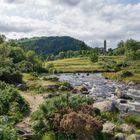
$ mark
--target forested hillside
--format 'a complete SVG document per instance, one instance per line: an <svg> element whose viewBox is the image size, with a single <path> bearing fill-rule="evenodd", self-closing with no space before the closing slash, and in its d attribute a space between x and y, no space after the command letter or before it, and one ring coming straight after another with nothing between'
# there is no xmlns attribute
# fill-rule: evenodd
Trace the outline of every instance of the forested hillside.
<svg viewBox="0 0 140 140"><path fill-rule="evenodd" d="M18 42L24 49L29 50L33 50L38 54L44 56L44 57L50 55L56 55L60 52L72 51L87 50L91 48L89 47L82 41L75 39L71 37L64 36L62 37L41 37L27 38L18 40Z"/></svg>

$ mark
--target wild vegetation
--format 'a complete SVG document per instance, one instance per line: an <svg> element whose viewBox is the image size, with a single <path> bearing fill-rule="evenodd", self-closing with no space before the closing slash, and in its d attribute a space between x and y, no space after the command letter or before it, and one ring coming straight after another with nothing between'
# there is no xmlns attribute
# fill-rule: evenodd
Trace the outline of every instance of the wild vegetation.
<svg viewBox="0 0 140 140"><path fill-rule="evenodd" d="M35 132L35 133L40 134L50 133L55 136L56 139L78 139L80 140L82 138L86 139L88 138L89 140L92 139L101 131L102 127L102 121L95 117L100 114L100 110L92 108L92 106L89 106L94 102L93 98L89 98L77 96L64 95L59 97L58 97L48 100L41 105L38 111L33 114L32 118L33 124L33 128ZM89 129L86 128L89 127Z"/></svg>
<svg viewBox="0 0 140 140"><path fill-rule="evenodd" d="M44 140L74 140L78 139L89 140L91 139L102 140L114 139L116 134L123 131L120 129L122 124L125 123L132 125L136 133L139 134L138 130L140 129L140 122L139 115L128 115L123 119L120 120L118 110L114 110L110 112L102 112L93 106L95 99L84 95L76 95L72 86L67 82L60 82L58 78L50 74L64 73L93 72L102 72L105 77L110 79L119 80L127 82L134 81L134 83L140 83L140 44L137 40L130 39L126 41L121 41L116 49L109 49L105 54L103 49L95 48L93 49L87 46L84 42L68 37L52 37L48 38L46 37L26 39L22 39L17 41L11 40L6 40L6 36L2 35L0 37L0 139L5 140L16 140L21 139L21 135L16 127L19 122L21 123L27 120L24 118L31 118L31 123L32 129L30 130L32 134L39 137ZM108 133L104 132L104 125L108 121L116 125L114 132ZM35 105L34 101L38 101L37 105L41 104L39 107ZM129 135L128 132L124 132L125 136ZM27 97L29 104L23 97ZM45 77L40 75L45 72ZM84 86L80 90L86 90ZM37 100L38 96L41 101Z"/></svg>
<svg viewBox="0 0 140 140"><path fill-rule="evenodd" d="M1 41L0 46L0 79L9 83L21 83L22 81L22 73L26 73L35 72L37 73L45 71L44 70L42 64L42 60L36 55L34 51L25 51L21 48L18 46L16 42L11 40L12 41L5 41L5 37L1 36L2 39L3 37L3 41Z"/></svg>
<svg viewBox="0 0 140 140"><path fill-rule="evenodd" d="M9 140L13 139L14 140L18 139L18 135L17 134L15 129L14 131L13 125L22 120L25 115L29 112L29 108L28 104L21 96L18 91L14 87L3 82L0 82L0 131L1 129L0 138L2 140Z"/></svg>

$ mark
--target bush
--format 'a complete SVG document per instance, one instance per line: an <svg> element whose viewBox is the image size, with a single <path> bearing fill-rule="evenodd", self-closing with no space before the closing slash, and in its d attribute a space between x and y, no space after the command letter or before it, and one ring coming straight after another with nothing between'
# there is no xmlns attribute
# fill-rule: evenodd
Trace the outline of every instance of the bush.
<svg viewBox="0 0 140 140"><path fill-rule="evenodd" d="M120 77L123 78L129 77L133 76L133 73L129 71L124 70L120 72Z"/></svg>
<svg viewBox="0 0 140 140"><path fill-rule="evenodd" d="M129 124L134 125L138 128L140 129L140 115L126 115L124 118L125 122Z"/></svg>
<svg viewBox="0 0 140 140"><path fill-rule="evenodd" d="M67 109L62 109L58 111L55 115L54 120L54 124L55 128L57 128L61 133L65 133L69 136L75 136L78 140L85 139L92 140L97 134L99 132L102 130L102 122L95 117L96 115L94 111L94 108L89 107L91 106L86 106L87 111L85 114L81 108L80 108L75 111L74 110L69 108ZM90 109L89 113L88 110L88 109Z"/></svg>
<svg viewBox="0 0 140 140"><path fill-rule="evenodd" d="M50 74L57 74L58 73L56 69L54 68L49 68L48 71Z"/></svg>
<svg viewBox="0 0 140 140"><path fill-rule="evenodd" d="M130 66L129 65L127 62L123 61L119 63L118 62L117 66L123 68Z"/></svg>
<svg viewBox="0 0 140 140"><path fill-rule="evenodd" d="M93 63L98 62L98 58L99 58L97 53L93 53L90 57L90 61Z"/></svg>
<svg viewBox="0 0 140 140"><path fill-rule="evenodd" d="M0 104L1 106L0 111L0 115L6 115L12 118L14 122L18 122L27 112L28 114L29 109L28 105L25 101L19 94L17 90L13 87L2 82L0 82Z"/></svg>
<svg viewBox="0 0 140 140"><path fill-rule="evenodd" d="M102 63L102 67L106 70L104 71L112 72L116 72L121 70L120 64L119 66L115 61L110 60L106 61L106 60Z"/></svg>
<svg viewBox="0 0 140 140"><path fill-rule="evenodd" d="M55 132L55 134L59 132L60 131L56 131L56 126L54 126L54 117L56 113L57 112L62 111L64 109L70 108L74 111L75 111L79 108L80 110L80 106L90 105L95 101L91 98L87 97L76 96L64 95L59 96L61 97L56 97L49 100L47 100L40 106L39 110L34 113L33 112L32 119L33 124L32 126L34 130L37 134L45 134L47 132ZM65 138L67 139L66 136Z"/></svg>
<svg viewBox="0 0 140 140"><path fill-rule="evenodd" d="M18 136L16 132L11 126L5 125L0 125L0 140L18 140Z"/></svg>

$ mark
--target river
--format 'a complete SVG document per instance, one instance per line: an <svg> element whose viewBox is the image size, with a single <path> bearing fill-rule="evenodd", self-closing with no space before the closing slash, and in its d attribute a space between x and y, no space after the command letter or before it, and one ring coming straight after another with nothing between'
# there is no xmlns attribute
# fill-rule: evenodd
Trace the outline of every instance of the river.
<svg viewBox="0 0 140 140"><path fill-rule="evenodd" d="M122 112L136 113L140 113L140 85L128 84L122 83L124 82L120 82L109 80L104 78L101 73L90 74L86 73L77 73L75 74L69 73L65 74L60 74L54 75L58 77L60 81L66 81L70 83L73 87L82 85L86 86L89 91L89 95L87 96L93 96L96 100L97 102L106 100L110 100L114 102L120 110ZM126 96L123 99L122 97L120 98L116 95L117 93L115 92L122 92L120 93Z"/></svg>

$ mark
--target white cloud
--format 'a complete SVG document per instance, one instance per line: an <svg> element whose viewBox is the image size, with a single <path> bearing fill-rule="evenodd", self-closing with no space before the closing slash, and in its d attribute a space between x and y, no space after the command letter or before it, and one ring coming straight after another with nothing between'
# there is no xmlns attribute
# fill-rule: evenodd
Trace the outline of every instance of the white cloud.
<svg viewBox="0 0 140 140"><path fill-rule="evenodd" d="M140 2L136 1L132 3L127 3L122 0L122 3L118 2L119 0L75 0L16 0L0 0L1 3L0 8L0 32L4 33L10 38L17 38L35 36L44 36L44 35L48 36L57 35L61 36L63 35L72 36L76 38L84 40L87 43L92 46L102 46L104 38L108 40L108 47L114 47L117 41L128 38L133 38L140 39L140 27L139 29L140 21L140 15L139 17L140 9Z"/></svg>

